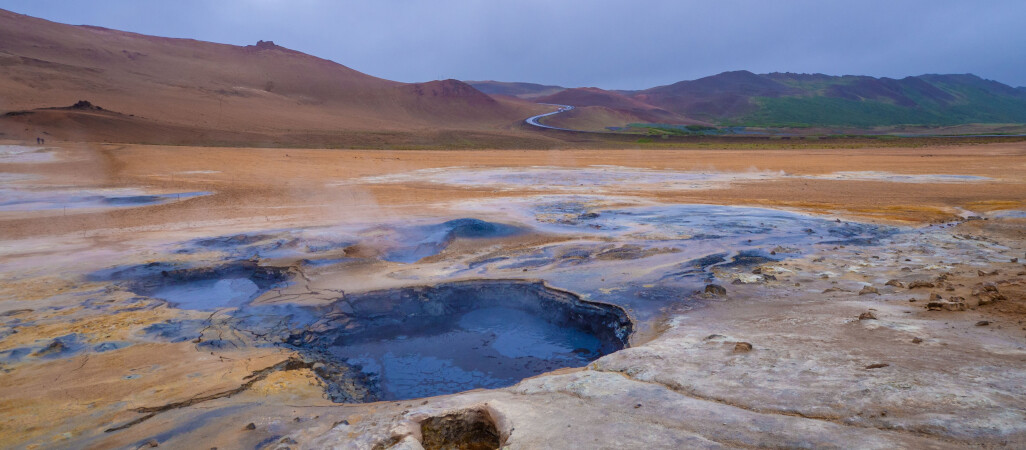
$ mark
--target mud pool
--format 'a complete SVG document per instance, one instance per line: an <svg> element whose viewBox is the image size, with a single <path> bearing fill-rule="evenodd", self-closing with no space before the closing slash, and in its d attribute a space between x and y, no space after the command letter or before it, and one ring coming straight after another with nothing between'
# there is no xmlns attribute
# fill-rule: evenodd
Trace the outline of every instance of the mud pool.
<svg viewBox="0 0 1026 450"><path fill-rule="evenodd" d="M347 381L343 385L361 385L356 389L336 391L337 399L359 401L408 399L448 394L479 388L497 388L511 385L525 378L561 368L582 366L599 357L627 346L634 325L625 311L613 305L583 301L573 294L549 288L540 283L496 280L462 282L361 294L336 303L323 320L289 339L291 345L326 364L345 367Z"/></svg>
<svg viewBox="0 0 1026 450"><path fill-rule="evenodd" d="M319 364L315 368L332 400L346 403L419 398L515 384L525 378L558 369L583 366L604 355L629 346L632 334L639 329L651 332L654 322L668 310L693 304L703 284L718 277L746 284L764 279L749 273L752 267L839 246L872 246L898 233L901 229L835 220L779 210L711 205L654 205L633 203L630 199L573 195L532 197L498 203L476 203L464 206L467 214L503 215L502 223L473 218L342 228L283 229L195 239L171 247L172 255L189 260L114 267L92 273L91 279L112 281L137 294L162 301L177 309L214 312L209 320L172 321L147 328L148 338L176 342L191 340L205 347L285 345ZM529 235L562 237L554 243L500 251L451 255L440 265L420 262L458 242L497 241ZM378 291L345 293L345 280L351 268L387 263L385 275L424 285ZM306 272L315 280L341 277L340 289L314 288ZM408 274L406 268L431 267L430 276ZM362 257L349 254L352 248L361 248ZM237 332L260 338L237 337Z"/></svg>
<svg viewBox="0 0 1026 450"><path fill-rule="evenodd" d="M356 367L381 386L380 400L400 400L448 394L479 388L496 388L511 385L522 379L559 368L583 366L600 355L598 339L582 331L562 328L519 310L497 307L472 311L458 318L449 328L412 336L402 334L391 338L341 345L333 349L331 353Z"/></svg>
<svg viewBox="0 0 1026 450"><path fill-rule="evenodd" d="M715 279L756 284L770 275L751 275L751 268L842 246L873 246L903 232L899 229L769 209L710 205L655 205L617 197L555 195L462 204L455 208L470 217L400 223L266 230L194 239L161 247L165 261L114 266L87 275L89 281L110 283L136 296L134 302L161 302L182 316L145 327L138 337L147 342L191 342L204 349L276 347L298 352L323 383L326 396L337 402L351 403L431 397L482 388L501 388L556 369L582 367L603 356L627 347L638 330L651 334L660 318L703 301L700 288ZM4 357L11 362L36 354L52 359L88 351L83 338L72 336L19 349ZM370 267L385 280L402 280L400 288L347 292L352 271ZM134 344L123 340L89 344L104 351ZM460 250L437 261L433 258L458 242ZM541 243L508 247L521 238Z"/></svg>
<svg viewBox="0 0 1026 450"><path fill-rule="evenodd" d="M211 310L240 307L270 289L287 285L289 276L286 270L273 267L263 267L249 261L238 261L230 263L212 266L191 267L168 263L154 263L125 267L117 267L96 272L90 275L91 279L113 281L136 293L168 302L172 307L188 310Z"/></svg>

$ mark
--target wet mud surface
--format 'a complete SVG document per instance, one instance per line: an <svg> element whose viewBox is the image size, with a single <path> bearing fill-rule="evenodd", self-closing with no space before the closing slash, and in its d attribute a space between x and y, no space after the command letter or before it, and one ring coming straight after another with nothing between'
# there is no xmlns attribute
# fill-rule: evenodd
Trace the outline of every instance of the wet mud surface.
<svg viewBox="0 0 1026 450"><path fill-rule="evenodd" d="M741 172L659 170L605 165L599 165L580 168L569 168L542 166L511 168L483 168L453 167L426 169L410 172L360 178L353 183L388 184L421 183L476 188L485 188L507 191L534 190L538 191L585 194L599 192L612 194L636 191L682 191L721 188L736 183L753 183L780 180L820 179L826 180L880 181L898 183L970 183L996 180L985 176L950 174L907 174L882 171L844 171L813 175L753 170Z"/></svg>
<svg viewBox="0 0 1026 450"><path fill-rule="evenodd" d="M278 347L294 350L311 364L331 401L347 403L422 398L482 388L504 388L532 376L559 369L581 367L602 356L630 346L635 330L644 331L638 342L653 337L667 314L703 303L701 287L716 278L735 277L735 282L759 282L765 277L744 277L752 268L839 246L873 246L901 232L899 228L840 221L769 209L699 205L609 207L591 196L544 197L508 203L496 209L512 216L510 224L467 218L413 225L379 225L367 228L270 230L195 239L165 246L166 261L109 267L86 274L84 279L126 293L139 309L181 310L180 317L153 323L138 330L134 340L194 344L199 348L219 350L252 347ZM390 277L414 286L356 293L310 287L311 279L329 279L358 267L385 263L392 267ZM133 339L88 344L79 334L68 334L36 347L13 348L3 353L3 362L16 363L28 356L39 359L70 357L89 351L111 351L133 344ZM500 244L496 254L460 251L441 260L421 263L468 243L513 241L529 236L547 236L555 242L509 248ZM412 264L431 268L429 277L401 275ZM451 283L448 278L479 278ZM133 310L118 304L119 311Z"/></svg>
<svg viewBox="0 0 1026 450"><path fill-rule="evenodd" d="M97 189L90 192L83 192L81 190L43 189L31 190L0 187L0 195L3 199L0 203L0 211L37 211L54 210L101 209L139 207L178 201L210 194L209 192L189 192L166 194L147 194L137 189Z"/></svg>
<svg viewBox="0 0 1026 450"><path fill-rule="evenodd" d="M353 295L332 304L329 312L308 331L290 337L288 343L303 353L328 363L343 364L359 372L358 378L368 384L358 390L362 396L338 392L332 397L339 401L400 400L448 394L479 388L494 388L512 385L522 379L560 368L580 367L601 356L626 347L634 327L629 317L620 307L583 301L573 294L552 289L538 282L491 280L453 283Z"/></svg>

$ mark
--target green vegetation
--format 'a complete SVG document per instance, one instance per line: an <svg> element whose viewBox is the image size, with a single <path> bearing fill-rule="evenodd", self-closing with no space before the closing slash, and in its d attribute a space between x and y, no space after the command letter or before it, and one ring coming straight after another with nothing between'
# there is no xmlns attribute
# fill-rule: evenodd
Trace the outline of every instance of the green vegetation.
<svg viewBox="0 0 1026 450"><path fill-rule="evenodd" d="M846 96L855 98L843 98L828 93L830 86L852 86L852 81L848 77L821 79L806 83L792 80L781 80L785 84L803 91L794 95L778 97L752 97L750 101L757 106L756 110L745 115L724 120L725 124L755 127L798 127L819 126L842 127L869 127L902 125L947 126L972 123L998 124L1003 123L1026 123L1026 97L1004 86L972 76L924 76L913 81L892 80L890 85L866 81L867 86L853 86Z"/></svg>
<svg viewBox="0 0 1026 450"><path fill-rule="evenodd" d="M684 128L690 131L696 131L694 132L703 131L713 131L718 129L715 127L699 125L686 125Z"/></svg>
<svg viewBox="0 0 1026 450"><path fill-rule="evenodd" d="M779 98L759 98L753 99L761 106L758 110L737 120L744 126L753 126L791 127L816 125L823 126L844 126L867 127L898 124L942 125L947 122L941 117L932 113L898 106L877 101L856 101L838 98L820 97L781 97Z"/></svg>
<svg viewBox="0 0 1026 450"><path fill-rule="evenodd" d="M642 133L653 136L701 136L714 134L718 134L719 128L700 125L679 125L667 124L645 123L632 123L627 125L628 132L638 133Z"/></svg>
<svg viewBox="0 0 1026 450"><path fill-rule="evenodd" d="M999 143L1024 142L1026 137L967 137L963 138L935 137L860 136L856 137L793 137L778 136L757 138L745 137L700 137L678 138L667 141L653 139L646 137L633 141L633 147L640 149L658 149L677 150L700 149L746 150L799 149L849 149L872 148L924 148L937 146L966 145L977 145ZM627 147L612 140L601 144L594 142L586 148L630 148L630 143Z"/></svg>

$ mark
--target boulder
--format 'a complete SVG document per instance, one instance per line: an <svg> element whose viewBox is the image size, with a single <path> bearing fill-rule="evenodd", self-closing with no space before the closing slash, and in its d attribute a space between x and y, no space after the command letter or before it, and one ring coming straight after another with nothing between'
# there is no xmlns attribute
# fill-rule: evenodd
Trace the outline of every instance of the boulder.
<svg viewBox="0 0 1026 450"><path fill-rule="evenodd" d="M979 305L985 305L997 301L1007 300L1005 296L999 292L997 286L992 283L987 283L976 286L972 291L971 296L977 299Z"/></svg>
<svg viewBox="0 0 1026 450"><path fill-rule="evenodd" d="M859 291L858 295L876 294L879 295L879 293L878 289L872 286L865 286Z"/></svg>
<svg viewBox="0 0 1026 450"><path fill-rule="evenodd" d="M726 296L727 291L724 287L717 284L707 284L705 287L704 292L711 295L718 296Z"/></svg>
<svg viewBox="0 0 1026 450"><path fill-rule="evenodd" d="M934 283L926 280L915 280L910 282L907 289L928 288L933 288L935 287Z"/></svg>
<svg viewBox="0 0 1026 450"><path fill-rule="evenodd" d="M932 301L927 304L927 309L933 311L939 311L943 310L952 311L963 311L967 310L967 306L964 302L956 301Z"/></svg>
<svg viewBox="0 0 1026 450"><path fill-rule="evenodd" d="M903 288L905 287L903 283L897 280L892 279L888 281L884 284L887 286L892 286L896 287Z"/></svg>

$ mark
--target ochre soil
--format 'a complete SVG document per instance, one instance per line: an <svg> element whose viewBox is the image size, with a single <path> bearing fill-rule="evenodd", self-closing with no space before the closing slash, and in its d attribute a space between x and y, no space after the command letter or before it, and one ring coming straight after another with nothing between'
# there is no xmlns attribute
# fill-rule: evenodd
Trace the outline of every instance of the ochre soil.
<svg viewBox="0 0 1026 450"><path fill-rule="evenodd" d="M65 359L34 359L0 370L0 441L16 445L120 447L141 445L155 438L163 448L255 447L268 439L296 439L310 449L345 443L362 448L392 439L394 424L491 402L514 424L513 447L569 446L598 437L626 448L681 446L678 436L704 436L740 446L782 445L843 446L854 439L880 447L944 447L976 442L1017 446L1024 439L1019 415L1006 420L1006 411L1021 411L1021 344L1024 313L1023 219L992 219L923 228L892 248L842 248L764 267L776 277L755 284L729 284L729 273L717 281L727 286L728 298L668 320L658 327L661 336L604 359L601 365L537 377L516 390L478 391L421 401L337 405L322 397L320 381L306 368L272 371L295 355L278 347L229 346L213 351L191 341L172 343L144 342L108 352L85 352ZM200 259L205 255L168 253L165 243L253 230L351 223L384 223L451 214L453 202L553 193L542 189L502 190L423 183L367 184L356 178L443 167L622 166L655 169L819 175L848 171L984 176L992 180L960 183L902 183L785 177L711 186L705 189L639 191L623 185L595 190L667 203L706 203L777 207L887 223L923 225L964 214L1026 208L1026 143L934 147L827 150L571 150L389 151L186 147L58 143L54 163L0 163L0 173L38 176L6 187L71 189L142 188L165 193L207 191L214 194L155 206L87 211L83 210L0 211L0 295L8 321L25 321L0 341L0 351L43 343L67 333L78 333L90 343L136 339L143 328L174 318L212 321L210 312L182 311L152 300L148 309L135 310L134 295L76 275L75 271L121 264ZM403 281L404 267L372 262L318 281L353 293ZM409 268L428 272L465 256L556 242L567 237L531 235L498 243L456 243L447 251ZM969 299L967 311L930 311L924 307L932 294ZM940 414L981 417L961 430L930 423ZM982 305L972 292L989 282L1007 299ZM890 281L932 280L937 288L912 289L885 284ZM754 344L752 353L733 354L735 340ZM110 309L98 314L86 300L112 301ZM880 294L858 295L864 286L876 287ZM873 312L880 320L857 320L863 312ZM155 408L162 410L153 419L136 422ZM564 395L565 386L587 386ZM948 396L969 399L951 405ZM630 433L615 431L626 422Z"/></svg>
<svg viewBox="0 0 1026 450"><path fill-rule="evenodd" d="M72 214L57 210L24 213L0 212L0 230L7 239L95 230L140 227L167 227L195 221L255 219L327 223L357 214L371 219L380 214L403 215L427 213L448 201L522 195L526 191L499 191L486 187L461 187L432 184L346 184L354 178L442 167L496 167L616 165L641 168L732 172L767 171L798 175L813 175L844 171L876 171L906 174L946 174L987 176L994 181L963 183L906 183L824 180L787 177L767 181L743 182L706 190L630 191L630 195L664 202L729 204L778 207L836 214L877 221L929 222L949 220L963 209L978 212L1023 208L1026 203L1026 143L919 148L889 148L833 150L505 150L425 151L341 150L180 147L99 144L61 144L60 161L40 164L0 164L0 172L40 175L47 178L33 183L90 187L148 187L169 192L210 191L216 194L164 205ZM208 170L216 173L183 173Z"/></svg>

